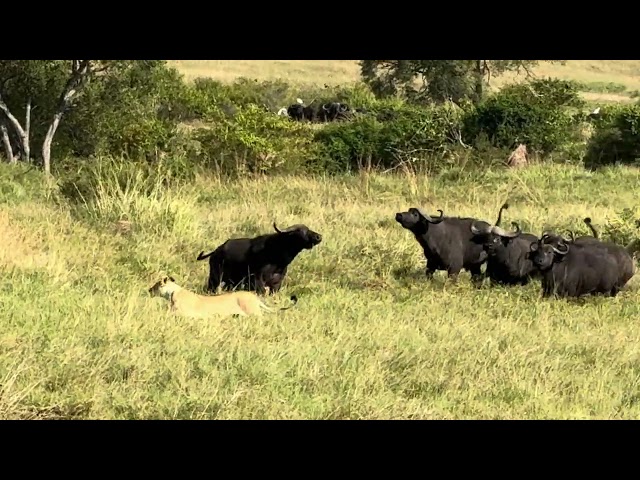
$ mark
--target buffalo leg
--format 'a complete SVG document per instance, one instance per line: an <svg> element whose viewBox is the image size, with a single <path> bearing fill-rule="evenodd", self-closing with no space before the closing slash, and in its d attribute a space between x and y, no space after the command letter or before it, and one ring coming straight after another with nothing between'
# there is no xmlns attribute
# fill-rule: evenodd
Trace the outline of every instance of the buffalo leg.
<svg viewBox="0 0 640 480"><path fill-rule="evenodd" d="M262 276L258 276L255 280L255 284L254 287L256 292L261 295L265 295L268 293L272 293L274 292L273 287L270 286L272 285L267 284Z"/></svg>
<svg viewBox="0 0 640 480"><path fill-rule="evenodd" d="M219 273L215 267L211 267L210 274L208 279L207 290L210 292L216 292L221 283L221 279Z"/></svg>
<svg viewBox="0 0 640 480"><path fill-rule="evenodd" d="M475 286L479 288L482 284L483 283L484 277L481 270L481 266L474 266L469 268L469 270L471 274L471 278L472 282Z"/></svg>
<svg viewBox="0 0 640 480"><path fill-rule="evenodd" d="M267 284L270 289L270 293L276 294L274 293L276 293L280 290L282 282L283 276L282 274L276 273L272 274Z"/></svg>
<svg viewBox="0 0 640 480"><path fill-rule="evenodd" d="M436 266L437 268L436 262L435 262L428 260L427 261L425 273L425 274L428 280L432 279L437 269Z"/></svg>
<svg viewBox="0 0 640 480"><path fill-rule="evenodd" d="M458 279L458 276L462 268L458 266L452 266L447 269L448 277L448 278L452 283L456 283Z"/></svg>

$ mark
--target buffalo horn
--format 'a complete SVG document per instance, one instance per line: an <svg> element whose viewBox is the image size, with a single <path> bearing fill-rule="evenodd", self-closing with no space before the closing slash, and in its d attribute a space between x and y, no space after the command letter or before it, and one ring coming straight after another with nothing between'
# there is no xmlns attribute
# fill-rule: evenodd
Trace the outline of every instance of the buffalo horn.
<svg viewBox="0 0 640 480"><path fill-rule="evenodd" d="M564 251L560 250L557 248L553 246L551 246L552 250L557 254L561 255L565 255L567 254L569 250L569 246L565 244L564 245ZM561 246L560 244L559 246Z"/></svg>
<svg viewBox="0 0 640 480"><path fill-rule="evenodd" d="M513 232L508 232L500 227L498 226L493 226L491 230L492 232L493 233L498 235L502 237L513 238L517 237L520 234L521 230L518 225L514 222L512 222L512 225L517 229Z"/></svg>
<svg viewBox="0 0 640 480"><path fill-rule="evenodd" d="M420 215L424 217L429 223L433 223L435 224L440 223L443 219L443 211L439 209L436 211L440 212L440 217L436 218L433 218L421 210L421 209L417 208L416 210L420 213Z"/></svg>
<svg viewBox="0 0 640 480"><path fill-rule="evenodd" d="M472 222L471 227L471 232L475 235L485 235L491 232L491 226L482 227L480 228L476 227L475 222Z"/></svg>

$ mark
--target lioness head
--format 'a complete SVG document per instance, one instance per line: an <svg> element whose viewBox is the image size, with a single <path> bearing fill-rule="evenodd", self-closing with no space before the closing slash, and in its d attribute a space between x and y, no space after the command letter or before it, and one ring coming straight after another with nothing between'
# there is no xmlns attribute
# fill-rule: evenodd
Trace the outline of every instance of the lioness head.
<svg viewBox="0 0 640 480"><path fill-rule="evenodd" d="M163 278L154 284L148 291L151 296L158 296L168 298L175 289L175 279L169 276Z"/></svg>

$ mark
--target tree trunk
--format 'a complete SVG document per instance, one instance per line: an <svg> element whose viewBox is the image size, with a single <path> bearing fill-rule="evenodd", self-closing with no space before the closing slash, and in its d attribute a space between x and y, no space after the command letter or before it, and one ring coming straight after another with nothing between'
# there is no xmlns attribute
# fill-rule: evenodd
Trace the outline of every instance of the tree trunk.
<svg viewBox="0 0 640 480"><path fill-rule="evenodd" d="M17 118L11 113L8 107L0 97L0 111L4 113L5 120L4 124L6 129L6 125L13 127L13 130L20 140L20 150L22 150L23 156L28 154L29 150L29 142L28 137L25 132ZM29 117L30 115L30 100L28 105L29 109Z"/></svg>
<svg viewBox="0 0 640 480"><path fill-rule="evenodd" d="M42 149L43 164L45 173L50 174L50 158L52 141L58 127L64 111L59 111L55 113L51 124L44 139Z"/></svg>
<svg viewBox="0 0 640 480"><path fill-rule="evenodd" d="M22 147L24 159L25 162L30 162L30 135L31 113L31 98L29 98L26 105L25 112L26 110L25 120L24 137L22 137Z"/></svg>
<svg viewBox="0 0 640 480"><path fill-rule="evenodd" d="M482 100L484 92L484 84L483 86L484 73L483 60L476 60L475 77L475 103L477 104Z"/></svg>
<svg viewBox="0 0 640 480"><path fill-rule="evenodd" d="M5 123L3 118L0 122L0 130L7 160L11 164L16 164L17 160L13 154L13 150L12 148L8 130Z"/></svg>
<svg viewBox="0 0 640 480"><path fill-rule="evenodd" d="M50 174L51 162L51 147L54 136L64 113L71 104L72 99L76 94L82 83L84 78L89 74L89 60L72 60L72 73L66 84L58 103L57 111L55 113L42 145L43 168L46 174Z"/></svg>

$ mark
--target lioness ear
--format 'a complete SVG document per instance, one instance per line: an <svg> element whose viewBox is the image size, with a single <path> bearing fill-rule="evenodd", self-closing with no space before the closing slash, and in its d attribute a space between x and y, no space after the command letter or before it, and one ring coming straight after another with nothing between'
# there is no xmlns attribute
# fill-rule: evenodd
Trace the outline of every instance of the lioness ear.
<svg viewBox="0 0 640 480"><path fill-rule="evenodd" d="M174 278L170 276L171 277L168 277L170 281L175 283L175 279Z"/></svg>
<svg viewBox="0 0 640 480"><path fill-rule="evenodd" d="M164 277L162 281L163 284L166 284L168 280L168 277Z"/></svg>

